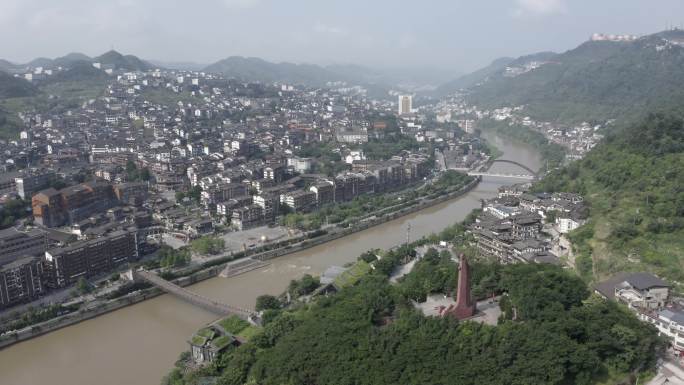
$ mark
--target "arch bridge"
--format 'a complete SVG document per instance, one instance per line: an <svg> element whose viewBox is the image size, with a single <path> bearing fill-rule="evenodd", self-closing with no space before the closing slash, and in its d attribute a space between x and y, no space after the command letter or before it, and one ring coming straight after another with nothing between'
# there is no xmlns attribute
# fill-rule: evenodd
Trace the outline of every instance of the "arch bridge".
<svg viewBox="0 0 684 385"><path fill-rule="evenodd" d="M521 168L530 173L531 176L536 177L537 177L538 173L527 166L521 163L515 161L503 159L495 159L491 161L493 165L493 163L501 163L512 164L517 166Z"/></svg>
<svg viewBox="0 0 684 385"><path fill-rule="evenodd" d="M521 163L515 161L504 159L495 159L490 161L489 168L485 171L482 169L485 167L480 168L480 171L475 170L471 170L467 171L467 174L473 176L483 176L496 177L518 179L527 180L532 181L538 178L538 174L533 170L527 166ZM495 163L499 163L512 164L528 172L530 174L520 174L509 172L493 172L488 170Z"/></svg>

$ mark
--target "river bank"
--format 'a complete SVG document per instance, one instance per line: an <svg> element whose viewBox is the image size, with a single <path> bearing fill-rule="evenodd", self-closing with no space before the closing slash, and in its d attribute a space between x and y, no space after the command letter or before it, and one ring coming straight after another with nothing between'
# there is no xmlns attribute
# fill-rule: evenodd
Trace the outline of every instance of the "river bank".
<svg viewBox="0 0 684 385"><path fill-rule="evenodd" d="M508 123L489 119L479 120L478 124L484 132L490 132L502 137L524 142L532 146L540 153L541 157L545 164L540 171L542 174L564 163L567 151L565 147L550 141L540 132L522 125L509 125Z"/></svg>
<svg viewBox="0 0 684 385"><path fill-rule="evenodd" d="M0 350L0 370L4 383L16 385L47 383L82 385L98 384L103 385L142 385L157 384L164 375L169 372L181 351L187 350L189 337L198 329L216 319L216 315L169 295L160 295L155 297L31 339ZM481 200L496 196L498 187L512 183L511 180L484 177L482 181L469 192L461 196L370 228L317 246L269 260L269 265L228 279L217 278L204 280L191 286L193 292L225 303L244 308L253 307L257 297L264 294L277 295L294 279L300 279L304 274L319 275L332 265L341 265L355 261L360 254L371 249L389 249L406 241L407 229L410 223L410 238L415 239L437 232L463 219L473 210L481 207ZM542 163L537 150L526 144L483 132L483 136L490 140L504 153L503 158L521 163L532 169L539 169ZM491 172L508 173L520 172L518 166L502 163L494 163Z"/></svg>
<svg viewBox="0 0 684 385"><path fill-rule="evenodd" d="M171 280L182 287L191 285L218 276L224 269L228 263L240 258L252 258L260 261L264 261L312 248L373 227L459 197L475 188L482 181L481 177L477 177L464 186L457 190L432 199L419 199L400 209L374 217L368 220L360 221L355 225L345 228L337 228L316 237L266 251L253 253L245 253L238 258L233 258L225 262L193 272L186 276L182 276ZM0 336L0 349L93 318L158 296L165 293L155 287L151 287L117 298L36 324L17 331Z"/></svg>

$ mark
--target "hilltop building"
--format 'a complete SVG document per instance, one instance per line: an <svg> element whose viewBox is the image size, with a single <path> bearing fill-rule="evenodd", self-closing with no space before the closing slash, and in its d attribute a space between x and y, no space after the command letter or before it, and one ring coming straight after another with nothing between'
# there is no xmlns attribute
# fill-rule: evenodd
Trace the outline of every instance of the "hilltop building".
<svg viewBox="0 0 684 385"><path fill-rule="evenodd" d="M641 272L629 274L619 274L608 280L597 284L594 288L596 293L607 299L615 300L623 303L627 305L631 308L642 309L655 309L662 308L668 302L670 285L659 278L649 273Z"/></svg>

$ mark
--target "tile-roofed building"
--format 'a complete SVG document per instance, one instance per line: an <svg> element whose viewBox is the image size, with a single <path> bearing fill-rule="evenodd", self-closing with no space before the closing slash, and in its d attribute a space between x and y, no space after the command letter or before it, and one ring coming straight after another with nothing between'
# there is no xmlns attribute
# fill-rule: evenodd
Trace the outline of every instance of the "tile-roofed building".
<svg viewBox="0 0 684 385"><path fill-rule="evenodd" d="M636 273L621 273L606 281L597 284L593 287L597 293L608 299L614 299L618 301L623 302L634 308L655 309L659 308L665 305L669 297L669 291L670 285L661 279L652 274L644 272Z"/></svg>

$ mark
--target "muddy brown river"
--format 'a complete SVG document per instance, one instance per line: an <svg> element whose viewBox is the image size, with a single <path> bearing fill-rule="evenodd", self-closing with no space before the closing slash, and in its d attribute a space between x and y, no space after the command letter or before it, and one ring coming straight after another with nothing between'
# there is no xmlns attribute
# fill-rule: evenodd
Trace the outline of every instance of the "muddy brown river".
<svg viewBox="0 0 684 385"><path fill-rule="evenodd" d="M195 330L215 319L215 315L168 295L158 297L0 350L0 385L32 385L37 384L68 385L155 385L169 371L181 351L188 349L187 340ZM398 219L313 248L272 260L271 266L231 278L214 278L192 286L191 290L232 305L253 308L256 297L262 294L277 294L283 291L290 281L306 273L318 275L331 265L340 265L354 260L363 252L373 248L389 248L405 241L407 224L411 223L411 239L435 232L463 219L471 210L480 206L480 199L494 197L498 187L516 181L486 177L475 189L461 197ZM504 154L502 158L516 161L538 170L541 164L539 155L532 147L493 136L487 136ZM522 171L514 165L494 164L492 171Z"/></svg>

